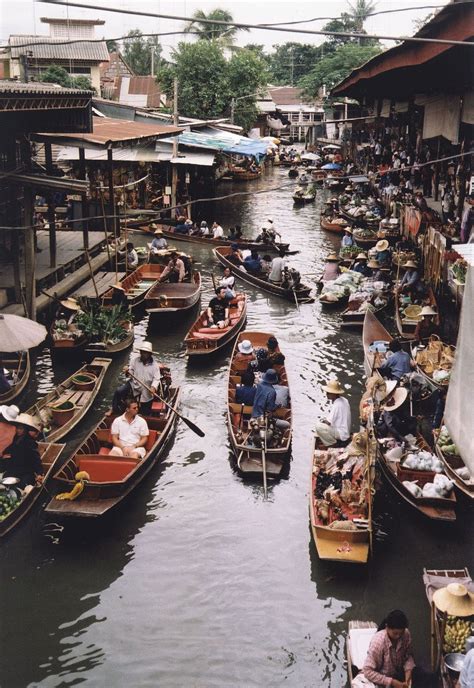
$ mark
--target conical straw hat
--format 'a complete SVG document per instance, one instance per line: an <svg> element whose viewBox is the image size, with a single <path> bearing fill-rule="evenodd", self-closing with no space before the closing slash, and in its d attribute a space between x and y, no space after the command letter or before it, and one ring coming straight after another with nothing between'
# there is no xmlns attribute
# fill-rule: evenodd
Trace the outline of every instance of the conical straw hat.
<svg viewBox="0 0 474 688"><path fill-rule="evenodd" d="M447 586L436 591L433 596L433 600L438 610L445 612L452 616L465 617L474 615L474 594L470 593L464 585L457 583L452 583Z"/></svg>

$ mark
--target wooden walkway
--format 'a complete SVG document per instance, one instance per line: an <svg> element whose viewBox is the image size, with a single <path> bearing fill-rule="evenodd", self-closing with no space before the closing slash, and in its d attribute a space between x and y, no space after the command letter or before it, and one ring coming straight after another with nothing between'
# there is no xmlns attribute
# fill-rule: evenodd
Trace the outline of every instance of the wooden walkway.
<svg viewBox="0 0 474 688"><path fill-rule="evenodd" d="M105 292L114 284L118 281L120 281L126 276L126 272L119 272L116 276L116 272L98 272L95 276L95 281L99 297L102 297ZM81 297L96 298L96 293L92 279L91 279L77 289L73 291L72 295L75 297Z"/></svg>

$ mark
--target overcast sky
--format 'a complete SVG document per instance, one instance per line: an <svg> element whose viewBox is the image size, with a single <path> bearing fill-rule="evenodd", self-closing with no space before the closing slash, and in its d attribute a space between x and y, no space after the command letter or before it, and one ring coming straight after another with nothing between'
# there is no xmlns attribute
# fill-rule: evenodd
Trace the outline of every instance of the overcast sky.
<svg viewBox="0 0 474 688"><path fill-rule="evenodd" d="M132 9L188 17L198 8L207 12L217 7L231 11L235 21L245 23L270 23L285 22L318 17L333 17L348 9L347 0L218 0L214 1L202 0L77 0L85 3L122 9ZM62 6L55 6L35 0L0 0L0 36L4 45L10 34L47 34L50 27L40 22L40 17L99 18L105 20L105 25L97 27L97 37L115 38L127 34L130 29L137 28L150 34L183 29L183 22L154 18L149 18ZM366 23L367 33L399 36L414 34L413 20L424 18L429 13L429 9L413 10L409 8L425 5L446 5L447 0L377 0L377 10L404 9L399 13L371 17ZM237 44L256 43L263 44L268 51L275 44L290 41L319 44L324 37L307 34L296 34L258 30L238 34ZM164 36L161 40L166 57L184 36ZM320 29L325 22L320 21L294 27ZM388 48L394 43L386 42Z"/></svg>

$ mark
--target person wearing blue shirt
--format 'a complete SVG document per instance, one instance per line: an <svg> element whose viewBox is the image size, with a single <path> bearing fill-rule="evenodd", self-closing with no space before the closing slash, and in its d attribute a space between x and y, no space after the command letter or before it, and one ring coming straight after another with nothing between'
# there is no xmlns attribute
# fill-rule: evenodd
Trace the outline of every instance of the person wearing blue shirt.
<svg viewBox="0 0 474 688"><path fill-rule="evenodd" d="M350 270L357 272L361 274L365 277L371 276L371 270L367 264L367 255L363 253L358 254L354 263Z"/></svg>
<svg viewBox="0 0 474 688"><path fill-rule="evenodd" d="M273 386L279 382L278 375L274 369L270 368L265 373L261 382L257 385L255 397L253 405L252 415L252 419L258 418L266 414L270 414L277 409L276 392ZM277 428L283 430L290 427L290 422L281 419L277 419L275 424Z"/></svg>
<svg viewBox="0 0 474 688"><path fill-rule="evenodd" d="M375 247L377 252L375 258L381 267L389 266L391 261L391 254L389 248L389 242L385 239L381 239L383 240L378 241Z"/></svg>
<svg viewBox="0 0 474 688"><path fill-rule="evenodd" d="M408 353L402 350L400 342L397 340L392 340L389 345L389 349L392 353L392 355L388 356L384 362L379 368L379 372L386 378L399 380L406 374L411 372L413 365L412 359Z"/></svg>
<svg viewBox="0 0 474 688"><path fill-rule="evenodd" d="M256 388L254 384L255 375L250 371L245 371L241 377L242 384L237 386L236 389L235 402L239 404L243 404L247 406L253 406L256 393Z"/></svg>
<svg viewBox="0 0 474 688"><path fill-rule="evenodd" d="M184 216L180 216L178 219L177 224L175 228L175 233L183 234L184 235L189 234L189 231L190 225L186 224L186 221Z"/></svg>
<svg viewBox="0 0 474 688"><path fill-rule="evenodd" d="M261 259L258 253L257 249L252 249L251 254L244 259L244 265L247 271L251 273L257 273L257 274L261 272Z"/></svg>

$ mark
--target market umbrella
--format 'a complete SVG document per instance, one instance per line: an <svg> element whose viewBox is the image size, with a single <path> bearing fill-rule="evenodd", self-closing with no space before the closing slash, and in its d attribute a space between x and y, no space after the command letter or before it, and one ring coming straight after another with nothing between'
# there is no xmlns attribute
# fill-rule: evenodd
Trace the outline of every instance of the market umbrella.
<svg viewBox="0 0 474 688"><path fill-rule="evenodd" d="M325 146L324 145L323 150L331 149L336 150L340 148L341 148L341 146L336 144L329 144Z"/></svg>
<svg viewBox="0 0 474 688"><path fill-rule="evenodd" d="M311 152L308 152L301 155L301 159L308 160L316 161L321 159L321 157L316 154Z"/></svg>
<svg viewBox="0 0 474 688"><path fill-rule="evenodd" d="M6 353L10 352L23 351L37 346L47 337L47 331L45 327L27 318L10 314L0 314L0 350Z"/></svg>
<svg viewBox="0 0 474 688"><path fill-rule="evenodd" d="M323 165L321 169L326 170L340 170L342 166L336 163L328 163L324 165Z"/></svg>

